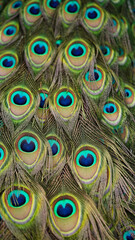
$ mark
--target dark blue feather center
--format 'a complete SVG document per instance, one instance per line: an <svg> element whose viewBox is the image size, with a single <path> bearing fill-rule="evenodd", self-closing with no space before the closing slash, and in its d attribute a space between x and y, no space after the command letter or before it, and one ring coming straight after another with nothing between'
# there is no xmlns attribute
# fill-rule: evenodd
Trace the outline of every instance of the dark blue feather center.
<svg viewBox="0 0 135 240"><path fill-rule="evenodd" d="M76 47L78 48L73 48L71 52L73 56L77 57L82 55L83 53L84 52L82 47Z"/></svg>
<svg viewBox="0 0 135 240"><path fill-rule="evenodd" d="M92 165L94 161L94 159L92 155L90 154L88 154L87 157L83 156L83 155L79 158L79 162L81 166L88 167Z"/></svg>
<svg viewBox="0 0 135 240"><path fill-rule="evenodd" d="M58 150L58 148L56 144L55 143L51 146L52 152L53 155L57 154Z"/></svg>
<svg viewBox="0 0 135 240"><path fill-rule="evenodd" d="M21 144L21 149L25 152L33 152L35 149L35 145L33 141L30 141L29 143L25 140L23 140Z"/></svg>
<svg viewBox="0 0 135 240"><path fill-rule="evenodd" d="M114 107L112 106L108 106L110 107L106 107L106 112L111 113L115 112L114 111Z"/></svg>
<svg viewBox="0 0 135 240"><path fill-rule="evenodd" d="M46 47L42 45L41 47L40 44L37 44L34 48L35 53L40 54L44 54L46 50L45 48Z"/></svg>
<svg viewBox="0 0 135 240"><path fill-rule="evenodd" d="M66 107L71 105L72 104L72 100L70 96L68 94L66 97L62 96L59 98L59 104L62 106Z"/></svg>
<svg viewBox="0 0 135 240"><path fill-rule="evenodd" d="M34 15L38 15L40 11L39 7L33 6L30 8L30 13Z"/></svg>
<svg viewBox="0 0 135 240"><path fill-rule="evenodd" d="M8 59L5 59L3 62L3 66L6 67L12 67L13 63L13 61Z"/></svg>
<svg viewBox="0 0 135 240"><path fill-rule="evenodd" d="M129 240L134 240L134 238L130 235L131 236L127 236L126 239Z"/></svg>
<svg viewBox="0 0 135 240"><path fill-rule="evenodd" d="M98 80L99 76L100 75L96 72L94 72L95 81L96 80Z"/></svg>
<svg viewBox="0 0 135 240"><path fill-rule="evenodd" d="M73 207L69 204L67 203L64 208L62 205L59 205L57 209L57 214L61 217L65 217L63 218L70 216L71 215L73 211Z"/></svg>
<svg viewBox="0 0 135 240"><path fill-rule="evenodd" d="M54 8L58 8L56 7L61 3L57 0L51 0L50 3L50 7Z"/></svg>
<svg viewBox="0 0 135 240"><path fill-rule="evenodd" d="M105 55L107 54L107 48L103 46L102 46L101 50L104 56Z"/></svg>
<svg viewBox="0 0 135 240"><path fill-rule="evenodd" d="M78 9L76 4L74 3L75 4L70 4L67 9L69 11L67 12L74 13L75 13Z"/></svg>
<svg viewBox="0 0 135 240"><path fill-rule="evenodd" d="M14 194L13 194L10 199L13 206L15 207L19 207L25 204L26 200L25 196L22 194L21 193L18 197Z"/></svg>
<svg viewBox="0 0 135 240"><path fill-rule="evenodd" d="M88 18L91 19L95 19L97 16L97 12L96 11L92 11L92 10L88 12Z"/></svg>
<svg viewBox="0 0 135 240"><path fill-rule="evenodd" d="M26 96L21 96L18 94L16 94L13 99L14 103L18 105L24 105L27 101L27 100Z"/></svg>
<svg viewBox="0 0 135 240"><path fill-rule="evenodd" d="M14 30L10 28L6 31L7 36L8 35L12 35L14 32Z"/></svg>
<svg viewBox="0 0 135 240"><path fill-rule="evenodd" d="M17 2L14 4L13 3L13 8L15 8L15 9L20 7L21 6L21 2L19 1Z"/></svg>

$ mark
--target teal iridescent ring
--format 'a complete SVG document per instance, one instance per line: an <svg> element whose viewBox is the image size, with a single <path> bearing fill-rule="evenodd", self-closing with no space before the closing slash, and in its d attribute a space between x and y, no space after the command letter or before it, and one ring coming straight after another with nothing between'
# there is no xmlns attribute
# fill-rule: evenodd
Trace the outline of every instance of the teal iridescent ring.
<svg viewBox="0 0 135 240"><path fill-rule="evenodd" d="M50 146L52 150L52 154L56 156L58 153L59 155L60 149L60 145L57 141L53 139L49 139L48 141L49 141Z"/></svg>
<svg viewBox="0 0 135 240"><path fill-rule="evenodd" d="M76 158L76 164L81 167L87 168L93 166L95 163L96 165L96 154L93 152L89 150L83 150L80 152L79 153ZM83 165L80 164L80 160L81 158L85 159L87 162L87 164ZM87 159L90 157L91 155L91 159Z"/></svg>
<svg viewBox="0 0 135 240"><path fill-rule="evenodd" d="M4 152L2 148L0 148L0 160L3 160L4 154Z"/></svg>
<svg viewBox="0 0 135 240"><path fill-rule="evenodd" d="M32 52L37 55L46 55L47 54L49 50L48 49L48 44L46 42L42 41L37 41L33 43L31 47Z"/></svg>
<svg viewBox="0 0 135 240"><path fill-rule="evenodd" d="M36 139L30 136L25 136L21 138L20 139L18 142L18 147L20 151L29 153L37 151L38 147L38 143Z"/></svg>
<svg viewBox="0 0 135 240"><path fill-rule="evenodd" d="M66 104L65 107L72 106L74 103L74 99L73 95L69 92L65 91L62 92L60 92L57 97L57 104L60 106L64 107L64 105L62 105L60 104L60 100L61 98L65 99L70 98L71 100L70 104L66 106Z"/></svg>
<svg viewBox="0 0 135 240"><path fill-rule="evenodd" d="M89 7L86 11L85 13L85 17L89 20L95 20L99 18L100 18L101 13L100 12L99 10L93 7Z"/></svg>
<svg viewBox="0 0 135 240"><path fill-rule="evenodd" d="M76 207L73 201L72 201L68 199L64 199L59 201L55 204L54 209L54 213L57 217L61 218L65 218L66 216L66 218L70 217L74 214L76 213ZM61 212L61 217L60 215Z"/></svg>
<svg viewBox="0 0 135 240"><path fill-rule="evenodd" d="M40 16L41 14L40 7L38 3L34 3L30 4L27 8L27 12L31 15Z"/></svg>
<svg viewBox="0 0 135 240"><path fill-rule="evenodd" d="M21 190L14 190L12 191L11 191L8 195L7 199L8 203L9 206L13 208L19 208L25 205L29 202L29 196L25 191ZM11 199L13 198L14 202L16 201L16 205L15 207ZM19 197L21 197L22 195L22 199L19 199ZM19 207L20 202L21 204Z"/></svg>
<svg viewBox="0 0 135 240"><path fill-rule="evenodd" d="M99 70L95 69L94 70L95 81L100 81L102 78L102 74ZM87 81L91 81L90 78L89 70L85 75L85 80Z"/></svg>
<svg viewBox="0 0 135 240"><path fill-rule="evenodd" d="M80 9L80 6L78 2L76 1L72 1L68 2L65 6L65 10L66 12L71 14L78 13ZM69 10L70 6L71 8L73 6L74 9L70 11Z"/></svg>
<svg viewBox="0 0 135 240"><path fill-rule="evenodd" d="M132 96L132 92L128 89L125 88L124 90L125 94L125 97L128 98Z"/></svg>
<svg viewBox="0 0 135 240"><path fill-rule="evenodd" d="M79 57L83 57L86 53L86 48L83 44L79 43L75 43L70 46L68 51L70 56L78 58ZM76 54L77 55L73 55L73 50Z"/></svg>
<svg viewBox="0 0 135 240"><path fill-rule="evenodd" d="M106 114L113 114L118 111L117 110L117 109L115 105L116 104L110 103L106 103L108 104L105 104L103 108L103 112Z"/></svg>
<svg viewBox="0 0 135 240"><path fill-rule="evenodd" d="M4 34L8 36L12 36L16 34L16 27L12 26L9 26L4 29Z"/></svg>
<svg viewBox="0 0 135 240"><path fill-rule="evenodd" d="M135 231L133 230L128 230L130 231L126 231L123 235L123 240L128 240L126 239L133 240L134 240L134 237L133 238L132 235L134 236L135 234Z"/></svg>
<svg viewBox="0 0 135 240"><path fill-rule="evenodd" d="M16 105L18 105L20 104L16 104L14 100L15 96L19 95L20 99L21 98L25 97L26 100L24 104L23 103L23 107L24 105L28 105L30 102L30 96L28 95L29 94L23 91L15 91L11 96L11 102Z"/></svg>
<svg viewBox="0 0 135 240"><path fill-rule="evenodd" d="M58 7L57 6L61 3L61 0L47 0L47 7L54 9Z"/></svg>
<svg viewBox="0 0 135 240"><path fill-rule="evenodd" d="M110 48L107 46L100 46L100 48L104 56L106 56L110 55Z"/></svg>
<svg viewBox="0 0 135 240"><path fill-rule="evenodd" d="M10 56L7 55L7 56L1 58L0 62L0 66L4 67L5 68L13 68L14 67L16 63L16 59L14 57Z"/></svg>

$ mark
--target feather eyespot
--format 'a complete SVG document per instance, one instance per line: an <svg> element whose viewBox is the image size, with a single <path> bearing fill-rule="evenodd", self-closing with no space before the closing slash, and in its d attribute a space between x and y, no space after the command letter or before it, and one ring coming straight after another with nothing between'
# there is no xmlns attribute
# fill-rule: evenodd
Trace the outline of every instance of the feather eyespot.
<svg viewBox="0 0 135 240"><path fill-rule="evenodd" d="M8 153L7 148L3 145L5 144L0 143L0 167L1 169L4 165L8 157Z"/></svg>
<svg viewBox="0 0 135 240"><path fill-rule="evenodd" d="M77 175L82 182L86 184L92 183L98 175L99 170L101 163L101 155L97 148L91 145L86 145L78 148L75 153L73 164L74 169Z"/></svg>
<svg viewBox="0 0 135 240"><path fill-rule="evenodd" d="M88 71L84 76L83 81L84 85L89 93L93 95L93 96L96 95L100 94L103 91L106 78L106 75L104 70L98 65L97 65L95 69L94 67L94 71L95 72L91 73Z"/></svg>
<svg viewBox="0 0 135 240"><path fill-rule="evenodd" d="M114 50L108 46L106 45L102 46L100 46L100 48L104 56L107 63L110 64L113 62L115 56L114 55Z"/></svg>
<svg viewBox="0 0 135 240"><path fill-rule="evenodd" d="M6 190L5 190L2 196L3 204L6 211L11 220L16 223L20 224L24 224L29 221L35 208L34 197L33 193L27 188L25 187L19 187L15 186Z"/></svg>
<svg viewBox="0 0 135 240"><path fill-rule="evenodd" d="M131 230L124 232L123 236L123 240L134 240L135 238L135 231L131 229Z"/></svg>
<svg viewBox="0 0 135 240"><path fill-rule="evenodd" d="M68 194L60 195L51 200L50 207L51 205L51 210L52 210L50 214L50 220L56 229L57 230L61 232L64 236L69 236L73 234L77 231L80 226L81 220L82 211L80 203L76 197L71 195L71 194L66 193Z"/></svg>
<svg viewBox="0 0 135 240"><path fill-rule="evenodd" d="M40 89L39 91L40 97L40 101L39 106L37 110L37 115L40 120L43 121L46 119L49 109L49 105L47 101L48 95L48 91L43 89Z"/></svg>
<svg viewBox="0 0 135 240"><path fill-rule="evenodd" d="M17 35L19 31L19 24L17 23L18 22L12 21L8 23L3 26L0 32L0 44L3 44L1 45L6 44L12 42L12 40L17 39Z"/></svg>
<svg viewBox="0 0 135 240"><path fill-rule="evenodd" d="M11 114L12 118L18 120L24 118L32 110L34 98L32 93L26 88L20 87L15 87L17 88L13 88L8 94L7 99L7 104Z"/></svg>
<svg viewBox="0 0 135 240"><path fill-rule="evenodd" d="M23 132L25 133L20 134L15 141L15 150L18 157L26 166L30 168L34 166L37 162L38 161L41 154L41 149L42 145L41 141L37 135L33 133L27 132Z"/></svg>
<svg viewBox="0 0 135 240"><path fill-rule="evenodd" d="M22 5L22 1L21 0L19 1L15 0L11 2L8 7L8 15L11 16L16 15L20 9Z"/></svg>
<svg viewBox="0 0 135 240"><path fill-rule="evenodd" d="M104 23L105 15L104 11L96 4L91 4L93 3L89 4L88 4L84 10L83 15L83 22L88 29L94 32L98 31L99 30L100 30Z"/></svg>
<svg viewBox="0 0 135 240"><path fill-rule="evenodd" d="M39 3L38 1L32 2L34 1L31 1L25 5L24 10L24 14L23 12L25 22L29 25L31 25L35 23L41 16L41 12Z"/></svg>
<svg viewBox="0 0 135 240"><path fill-rule="evenodd" d="M121 120L122 116L122 109L120 105L114 100L112 100L114 99L110 100L106 103L105 104L103 108L103 117L106 121L107 122L112 126L114 126L118 125Z"/></svg>
<svg viewBox="0 0 135 240"><path fill-rule="evenodd" d="M61 2L61 0L44 0L43 2L43 6L46 14L50 17L52 17L52 16L54 13L56 9L59 5Z"/></svg>
<svg viewBox="0 0 135 240"><path fill-rule="evenodd" d="M135 91L131 86L127 85L126 84L124 89L125 97L125 101L128 107L134 107L135 105Z"/></svg>
<svg viewBox="0 0 135 240"><path fill-rule="evenodd" d="M52 50L51 46L48 40L48 39L41 37L37 37L37 38L33 40L29 43L27 49L26 47L26 52L25 52L28 59L30 65L31 65L37 69L36 71L38 71L37 67L38 68L41 69L42 66L46 64L47 65L49 64L52 58L51 50Z"/></svg>
<svg viewBox="0 0 135 240"><path fill-rule="evenodd" d="M110 31L112 35L112 36L117 37L120 32L121 27L120 24L119 20L114 16L112 16L112 25L110 29Z"/></svg>
<svg viewBox="0 0 135 240"><path fill-rule="evenodd" d="M63 159L64 149L63 145L60 139L54 135L54 136L52 135L50 135L46 137L50 145L52 153L53 167L54 167Z"/></svg>
<svg viewBox="0 0 135 240"><path fill-rule="evenodd" d="M65 57L68 64L71 68L72 69L79 70L83 68L90 59L91 55L90 48L89 46L85 41L81 40L82 41L78 40L74 40L72 41L66 46L65 51Z"/></svg>
<svg viewBox="0 0 135 240"><path fill-rule="evenodd" d="M4 54L0 55L0 79L3 79L7 77L14 72L17 66L19 61L18 62L18 57L17 55L12 53L13 52L5 52Z"/></svg>
<svg viewBox="0 0 135 240"><path fill-rule="evenodd" d="M55 105L57 110L63 118L67 118L71 117L75 110L77 104L77 100L74 92L70 89L63 88L65 89L62 89L56 93L54 97Z"/></svg>
<svg viewBox="0 0 135 240"><path fill-rule="evenodd" d="M125 51L123 50L125 49L119 48L118 64L120 65L124 65L125 64L127 60L127 56Z"/></svg>
<svg viewBox="0 0 135 240"><path fill-rule="evenodd" d="M62 7L62 16L64 20L65 23L68 24L72 23L78 14L78 13L80 9L80 2L75 0L69 0L65 2Z"/></svg>
<svg viewBox="0 0 135 240"><path fill-rule="evenodd" d="M63 40L59 39L57 40L56 41L56 46L59 47L61 45L62 41Z"/></svg>

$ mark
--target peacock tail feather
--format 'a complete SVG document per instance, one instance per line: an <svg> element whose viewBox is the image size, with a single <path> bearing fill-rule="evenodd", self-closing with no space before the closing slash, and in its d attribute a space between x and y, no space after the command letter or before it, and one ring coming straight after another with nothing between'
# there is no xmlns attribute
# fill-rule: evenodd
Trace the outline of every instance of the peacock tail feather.
<svg viewBox="0 0 135 240"><path fill-rule="evenodd" d="M0 0L0 240L7 240L131 240L135 240L135 4L134 0L95 0L91 1L83 0Z"/></svg>

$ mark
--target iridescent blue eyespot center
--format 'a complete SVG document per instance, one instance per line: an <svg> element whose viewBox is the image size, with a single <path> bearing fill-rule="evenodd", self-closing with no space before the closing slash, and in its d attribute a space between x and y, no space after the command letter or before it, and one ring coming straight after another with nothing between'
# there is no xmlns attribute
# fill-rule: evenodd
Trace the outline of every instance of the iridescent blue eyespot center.
<svg viewBox="0 0 135 240"><path fill-rule="evenodd" d="M0 65L5 68L13 68L14 67L16 63L16 59L14 57L10 56L4 56L6 57L2 57L0 61Z"/></svg>
<svg viewBox="0 0 135 240"><path fill-rule="evenodd" d="M44 93L40 93L40 106L38 107L43 108L45 107L45 101L48 96L48 94Z"/></svg>
<svg viewBox="0 0 135 240"><path fill-rule="evenodd" d="M124 91L126 99L127 98L131 97L132 96L132 92L128 89L125 88Z"/></svg>
<svg viewBox="0 0 135 240"><path fill-rule="evenodd" d="M4 152L2 148L0 146L0 160L3 160L4 156Z"/></svg>
<svg viewBox="0 0 135 240"><path fill-rule="evenodd" d="M103 109L104 113L108 114L112 114L116 112L117 112L117 110L116 106L112 103L108 103L106 104L105 104Z"/></svg>
<svg viewBox="0 0 135 240"><path fill-rule="evenodd" d="M123 240L134 240L135 238L135 231L131 230L127 231L123 234Z"/></svg>
<svg viewBox="0 0 135 240"><path fill-rule="evenodd" d="M24 91L15 91L11 96L11 101L13 104L20 105L26 105L30 103L30 96Z"/></svg>
<svg viewBox="0 0 135 240"><path fill-rule="evenodd" d="M60 40L56 40L56 44L58 48L62 42L62 40L58 39Z"/></svg>
<svg viewBox="0 0 135 240"><path fill-rule="evenodd" d="M74 98L72 94L69 92L64 91L60 93L57 98L57 104L63 107L67 107L72 106L74 102Z"/></svg>
<svg viewBox="0 0 135 240"><path fill-rule="evenodd" d="M46 55L48 52L48 44L46 42L42 41L37 41L33 43L31 48L33 53L37 55Z"/></svg>
<svg viewBox="0 0 135 240"><path fill-rule="evenodd" d="M125 55L124 54L124 50L121 48L119 48L119 56Z"/></svg>
<svg viewBox="0 0 135 240"><path fill-rule="evenodd" d="M91 7L87 9L85 13L85 17L88 19L93 20L98 19L100 16L101 15L99 10L93 7Z"/></svg>
<svg viewBox="0 0 135 240"><path fill-rule="evenodd" d="M94 152L90 150L83 150L77 155L76 160L77 165L83 167L87 167L85 168L93 166L96 162L96 156Z"/></svg>
<svg viewBox="0 0 135 240"><path fill-rule="evenodd" d="M16 32L16 27L12 26L9 26L4 29L4 34L9 36L13 36Z"/></svg>
<svg viewBox="0 0 135 240"><path fill-rule="evenodd" d="M47 6L53 8L53 9L57 8L61 1L62 0L48 0L47 2Z"/></svg>
<svg viewBox="0 0 135 240"><path fill-rule="evenodd" d="M76 210L76 206L75 206L74 202L68 199L64 199L59 201L55 204L54 208L54 212L56 216L62 218L66 218L71 217L74 213L75 215Z"/></svg>
<svg viewBox="0 0 135 240"><path fill-rule="evenodd" d="M116 82L113 76L112 78L112 84L114 85Z"/></svg>
<svg viewBox="0 0 135 240"><path fill-rule="evenodd" d="M73 13L77 13L79 11L80 7L80 6L77 1L71 1L67 3L65 7L65 11L71 13L72 14Z"/></svg>
<svg viewBox="0 0 135 240"><path fill-rule="evenodd" d="M94 81L92 80L98 81L102 79L102 74L99 70L95 69L94 70L94 78L96 79L91 79L90 76L89 70L85 75L85 80L88 81Z"/></svg>
<svg viewBox="0 0 135 240"><path fill-rule="evenodd" d="M104 56L108 56L110 53L110 48L107 46L100 46L100 48Z"/></svg>
<svg viewBox="0 0 135 240"><path fill-rule="evenodd" d="M60 151L60 145L56 140L50 139L48 140L51 147L52 153L53 156L59 153Z"/></svg>
<svg viewBox="0 0 135 240"><path fill-rule="evenodd" d="M15 1L17 2L13 3L12 8L16 9L21 7L22 6L22 2L20 1Z"/></svg>
<svg viewBox="0 0 135 240"><path fill-rule="evenodd" d="M75 57L81 57L85 55L86 53L86 48L83 44L79 43L74 43L76 44L72 44L69 48L69 55Z"/></svg>
<svg viewBox="0 0 135 240"><path fill-rule="evenodd" d="M15 190L11 191L8 195L8 199L7 197L8 204L10 207L17 208L21 207L25 205L29 202L29 196L25 191L21 190Z"/></svg>
<svg viewBox="0 0 135 240"><path fill-rule="evenodd" d="M19 150L25 152L30 153L36 151L38 148L38 143L35 138L29 136L25 136L21 138L18 142L18 144Z"/></svg>
<svg viewBox="0 0 135 240"><path fill-rule="evenodd" d="M37 16L41 15L40 7L38 3L32 3L34 4L30 4L27 8L27 12L30 14Z"/></svg>
<svg viewBox="0 0 135 240"><path fill-rule="evenodd" d="M112 19L113 25L113 26L117 26L117 23L115 19Z"/></svg>

